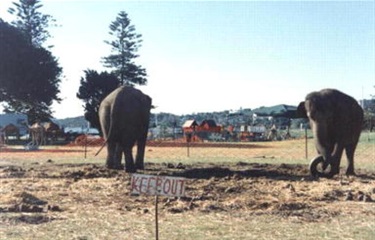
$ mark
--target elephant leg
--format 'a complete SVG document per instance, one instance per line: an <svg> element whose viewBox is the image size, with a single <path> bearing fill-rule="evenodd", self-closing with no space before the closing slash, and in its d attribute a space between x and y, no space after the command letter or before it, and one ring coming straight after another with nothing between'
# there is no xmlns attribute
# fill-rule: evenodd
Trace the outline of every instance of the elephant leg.
<svg viewBox="0 0 375 240"><path fill-rule="evenodd" d="M348 167L347 165L346 175L355 175L354 168L354 153L356 148L356 144L351 144L353 145L350 145L345 148L347 159Z"/></svg>
<svg viewBox="0 0 375 240"><path fill-rule="evenodd" d="M136 163L136 168L139 169L143 170L144 168L144 156L146 144L147 136L147 132L146 135L139 139L138 138L137 145L137 151L135 165Z"/></svg>
<svg viewBox="0 0 375 240"><path fill-rule="evenodd" d="M120 169L121 167L121 163L120 165L116 162L118 162L118 153L117 148L118 150L117 143L115 142L107 142L107 157L106 164L107 168L112 169ZM120 156L120 162L121 160L121 155ZM121 154L121 152L119 153Z"/></svg>
<svg viewBox="0 0 375 240"><path fill-rule="evenodd" d="M331 172L332 176L338 174L339 172L340 164L342 156L342 155L344 148L342 145L338 144L336 144L335 149L333 152L331 168Z"/></svg>
<svg viewBox="0 0 375 240"><path fill-rule="evenodd" d="M121 145L122 144L116 143L115 150L115 152L113 162L113 168L116 169L121 169L121 164L123 149Z"/></svg>
<svg viewBox="0 0 375 240"><path fill-rule="evenodd" d="M106 162L105 164L107 168L109 168L113 169L114 164L114 160L116 149L116 144L113 142L107 142L107 157Z"/></svg>
<svg viewBox="0 0 375 240"><path fill-rule="evenodd" d="M133 156L132 154L132 150L133 146L132 145L130 146L126 146L124 147L125 163L125 171L131 173L132 173L136 172L136 168L134 162Z"/></svg>

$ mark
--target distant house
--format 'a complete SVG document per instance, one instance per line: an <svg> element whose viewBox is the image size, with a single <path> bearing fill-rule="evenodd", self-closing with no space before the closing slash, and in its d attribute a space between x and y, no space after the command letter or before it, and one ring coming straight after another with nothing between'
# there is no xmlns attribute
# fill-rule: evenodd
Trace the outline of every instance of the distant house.
<svg viewBox="0 0 375 240"><path fill-rule="evenodd" d="M220 133L221 131L221 126L218 126L214 120L205 120L200 124L199 124L194 120L188 120L183 124L182 128L187 141L201 141L205 139L208 139L211 134L216 133Z"/></svg>
<svg viewBox="0 0 375 240"><path fill-rule="evenodd" d="M266 131L266 127L262 125L258 126L242 125L241 124L240 129L239 137L241 141L257 141L264 140L265 138Z"/></svg>
<svg viewBox="0 0 375 240"><path fill-rule="evenodd" d="M17 137L25 135L28 133L28 120L27 115L23 114L0 114L0 129L8 136L17 136Z"/></svg>
<svg viewBox="0 0 375 240"><path fill-rule="evenodd" d="M182 129L183 127L183 132L186 133L190 133L195 131L198 125L196 121L194 120L188 120L183 124Z"/></svg>
<svg viewBox="0 0 375 240"><path fill-rule="evenodd" d="M198 123L194 120L187 120L182 126L183 133L187 142L193 141L197 141L199 139L196 136L195 132L198 125Z"/></svg>
<svg viewBox="0 0 375 240"><path fill-rule="evenodd" d="M213 120L205 120L199 125L198 130L200 132L213 132L220 133L221 131L221 127L217 125L215 121Z"/></svg>

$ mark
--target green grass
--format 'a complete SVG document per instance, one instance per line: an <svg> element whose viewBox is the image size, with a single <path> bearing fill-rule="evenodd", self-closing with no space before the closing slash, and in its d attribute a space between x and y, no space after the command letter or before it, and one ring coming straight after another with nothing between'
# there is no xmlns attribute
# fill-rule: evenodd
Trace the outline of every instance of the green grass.
<svg viewBox="0 0 375 240"><path fill-rule="evenodd" d="M375 132L363 131L361 134L359 142L359 144L375 144Z"/></svg>
<svg viewBox="0 0 375 240"><path fill-rule="evenodd" d="M340 216L330 221L301 222L297 219L286 218L270 215L254 216L250 215L232 215L228 213L213 213L171 214L162 212L159 216L159 239L183 240L229 240L252 239L301 239L301 235L305 240L326 239L375 239L375 217L368 215L363 215L359 218L352 216ZM155 239L155 224L152 208L149 213L142 214L127 213L117 211L105 212L91 212L86 215L82 212L74 218L60 220L56 220L38 225L29 225L21 224L0 228L0 239L32 239L46 240L53 239L59 240L72 239L90 240L103 239ZM97 223L100 218L100 224Z"/></svg>
<svg viewBox="0 0 375 240"><path fill-rule="evenodd" d="M145 162L162 163L174 163L193 164L198 162L223 163L232 163L243 162L252 163L254 162L276 164L286 163L295 164L309 164L310 160L317 155L314 145L314 139L308 138L307 157L306 159L306 149L304 139L275 142L256 142L246 143L255 147L248 149L212 148L197 148L191 147L188 152L187 147L164 148L160 147L146 147ZM26 152L24 157L14 157L12 153L8 159L14 159L13 164L46 164L49 159L60 164L68 164L89 163L103 165L105 161L106 149L103 149L99 156L94 156L98 148L89 147L85 159L84 147L64 148L72 151L64 153L44 153L43 150L61 149L61 146L42 146L40 153L36 152ZM363 132L358 145L355 157L355 162L356 168L362 168L371 170L375 170L375 133ZM344 153L341 166L346 166L346 157Z"/></svg>

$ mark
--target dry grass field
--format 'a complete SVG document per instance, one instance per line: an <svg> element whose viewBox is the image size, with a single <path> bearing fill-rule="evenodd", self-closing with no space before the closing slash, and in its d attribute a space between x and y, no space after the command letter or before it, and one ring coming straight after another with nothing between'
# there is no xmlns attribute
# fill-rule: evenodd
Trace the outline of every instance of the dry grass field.
<svg viewBox="0 0 375 240"><path fill-rule="evenodd" d="M148 146L146 150L146 169L140 173L187 177L186 197L178 198L159 197L159 239L375 239L375 153L374 142L361 141L356 154L356 177L347 177L342 175L336 176L332 179L313 179L309 175L303 139L290 141L243 144L221 147L217 145L204 146L191 144L190 148L157 143ZM0 239L74 239L78 240L105 239L155 239L155 198L151 196L132 196L130 192L130 175L122 171L108 170L103 167L105 155L105 150L100 153L98 157L93 156L99 147L89 147L85 156L84 148L60 146L41 147L39 151L25 151L19 146L0 149ZM308 160L316 155L309 139ZM345 158L340 165L345 169Z"/></svg>

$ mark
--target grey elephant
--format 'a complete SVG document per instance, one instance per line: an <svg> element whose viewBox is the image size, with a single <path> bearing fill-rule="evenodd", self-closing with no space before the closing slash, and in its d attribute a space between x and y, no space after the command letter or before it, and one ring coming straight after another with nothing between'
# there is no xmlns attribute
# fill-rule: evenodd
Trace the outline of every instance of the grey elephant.
<svg viewBox="0 0 375 240"><path fill-rule="evenodd" d="M339 173L340 162L344 148L345 150L348 162L346 175L355 175L354 168L354 155L362 128L363 120L363 111L361 107L354 98L334 89L324 89L317 92L312 92L307 95L304 102L300 103L297 109L298 117L308 117L314 136L315 147L321 156L314 159L310 164L310 174L331 177ZM318 173L317 167L321 162L323 171ZM323 172L330 166L328 173Z"/></svg>
<svg viewBox="0 0 375 240"><path fill-rule="evenodd" d="M107 145L107 151L106 166L111 169L120 169L121 165L122 153L125 157L125 168L126 172L136 172L137 169L144 169L144 155L146 143L149 124L151 104L152 100L149 96L145 95L141 91L129 86L123 86L116 89L107 96L101 103L99 109L99 118L104 139ZM132 149L136 142L137 144L137 151L135 160L135 164L133 158Z"/></svg>

